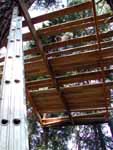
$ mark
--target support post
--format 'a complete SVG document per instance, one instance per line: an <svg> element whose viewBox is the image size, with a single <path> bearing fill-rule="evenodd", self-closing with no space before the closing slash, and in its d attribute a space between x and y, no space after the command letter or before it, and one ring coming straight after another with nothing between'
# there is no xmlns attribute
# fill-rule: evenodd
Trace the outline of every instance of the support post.
<svg viewBox="0 0 113 150"><path fill-rule="evenodd" d="M28 25L30 31L32 35L38 50L39 50L41 55L43 59L43 61L45 65L52 80L52 82L54 86L55 87L61 101L64 106L64 108L66 111L67 115L68 115L70 120L73 125L74 125L74 122L73 117L70 110L69 106L66 99L65 98L60 88L59 83L58 83L56 78L52 67L49 61L48 60L43 48L43 46L39 36L36 32L34 25L33 25L28 11L24 1L22 0L17 0L20 7L23 13L23 15Z"/></svg>
<svg viewBox="0 0 113 150"><path fill-rule="evenodd" d="M5 58L5 62L2 81L1 95L0 116L0 150L29 150L28 143L28 135L27 130L26 115L27 111L26 110L26 101L25 103L26 98L25 91L24 70L23 50L22 49L22 17L18 17L18 9L16 6L13 11L10 30L8 40L7 53Z"/></svg>

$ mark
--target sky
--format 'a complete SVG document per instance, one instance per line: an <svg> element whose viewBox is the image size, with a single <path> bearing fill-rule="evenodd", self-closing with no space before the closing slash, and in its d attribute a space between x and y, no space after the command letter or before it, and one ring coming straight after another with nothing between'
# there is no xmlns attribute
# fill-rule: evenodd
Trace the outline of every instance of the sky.
<svg viewBox="0 0 113 150"><path fill-rule="evenodd" d="M53 11L53 8L45 9L47 8L43 9L34 9L34 5L31 5L33 6L29 9L29 13L31 17L31 18L42 15L43 14L49 13L49 12ZM62 8L62 6L63 4L66 8L67 4L67 0L56 0L60 2L60 7L59 7L55 9L54 7L54 11ZM22 32L24 33L29 32L29 31L28 27L24 28L23 28ZM42 23L39 23L35 25L35 28L41 27Z"/></svg>
<svg viewBox="0 0 113 150"><path fill-rule="evenodd" d="M48 8L50 9L45 9L41 10L33 9L33 5L29 10L30 16L33 17L39 16L39 15L47 13L51 11L53 11L53 9ZM60 2L60 5L64 4L62 5L67 6L67 0L56 0ZM57 8L60 9L60 8L61 7Z"/></svg>

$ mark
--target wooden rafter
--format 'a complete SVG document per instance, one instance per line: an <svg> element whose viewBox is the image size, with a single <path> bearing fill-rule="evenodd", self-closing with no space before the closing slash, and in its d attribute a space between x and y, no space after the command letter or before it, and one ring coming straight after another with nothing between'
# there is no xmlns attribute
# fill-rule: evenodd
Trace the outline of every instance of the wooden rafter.
<svg viewBox="0 0 113 150"><path fill-rule="evenodd" d="M106 117L109 117L108 107L109 105L109 100L106 98L108 98L107 95L107 90L105 84L106 77L104 72L103 57L102 52L101 54L102 50L100 42L101 44L101 36L100 38L98 23L96 11L95 2L96 1L92 0L93 13L94 17L95 27L96 31L96 35L98 46L98 50L99 50L97 54L98 54L100 62L99 60L99 63L101 68L101 72L102 76L103 86L104 100L106 103Z"/></svg>
<svg viewBox="0 0 113 150"><path fill-rule="evenodd" d="M39 120L40 123L43 127L42 119L40 114L37 110L37 108L34 104L33 100L30 93L28 89L26 87L26 94L30 104L33 108L33 111L36 116Z"/></svg>
<svg viewBox="0 0 113 150"><path fill-rule="evenodd" d="M53 84L55 87L58 93L59 97L61 100L67 112L67 115L68 113L70 119L72 123L74 123L73 120L73 118L72 118L68 104L66 101L64 96L63 96L59 86L55 77L54 73L50 64L46 57L45 52L44 54L43 46L42 46L40 38L37 36L36 31L33 25L32 24L30 17L24 2L22 0L18 0L18 2L22 11L26 21L30 30L35 41L36 45L39 50L42 57L45 65L47 68L48 72L51 77Z"/></svg>
<svg viewBox="0 0 113 150"><path fill-rule="evenodd" d="M29 104L33 107L33 111L36 115L40 123L43 127L48 126L66 125L75 124L79 124L102 123L108 121L106 117L106 111L109 115L109 112L113 109L110 105L113 101L111 90L113 87L112 77L113 69L110 65L113 65L113 31L104 32L102 28L101 28L103 24L105 24L106 19L112 15L108 14L104 14L96 17L95 5L93 0L91 1L53 12L39 16L31 19L25 5L22 0L18 0L21 9L25 18L23 22L24 27L28 25L30 32L23 34L23 40L28 41L34 39L36 44L34 48L24 51L24 61L26 80L26 93L29 100ZM40 29L37 32L34 27L34 24L59 17L75 13L81 12L91 10L93 13L93 16L91 12L89 17L81 16L81 18L66 22L66 23L57 24L46 28ZM85 36L81 35L78 37L64 41L56 41L55 36L61 34L65 35L65 32L72 32L76 29L86 31L90 29L90 27L96 30L95 34L92 32ZM47 118L50 116L44 114L51 113L58 113L61 112L68 112L68 116L59 118ZM53 41L50 43L43 46L39 36L47 38L51 37ZM4 57L0 57L0 79L2 75ZM71 116L71 112L75 112L76 116ZM107 23L113 22L113 19L110 19ZM99 32L99 29L102 29L102 33ZM37 76L42 77L37 80ZM0 33L4 36L3 32ZM46 116L44 118L41 116Z"/></svg>
<svg viewBox="0 0 113 150"><path fill-rule="evenodd" d="M91 3L89 0L88 2L78 5L73 6L63 9L56 11L43 15L36 17L31 19L32 24L39 23L43 21L44 21L55 18L56 17L60 17L68 14L72 14L76 12L74 11L78 12L82 11L86 9L90 9L91 7ZM27 20L26 20L24 21L23 22L23 26L29 25L27 23Z"/></svg>
<svg viewBox="0 0 113 150"><path fill-rule="evenodd" d="M104 111L100 113L93 113L89 115L88 114L84 115L76 116L73 117L75 124L82 125L82 124L87 125L92 124L103 123L101 122L105 123L104 118L106 112ZM63 117L59 118L61 117L58 117L54 118L48 118L42 119L43 125L45 126L49 126L49 127L51 126L53 127L56 126L54 127L59 126L70 125L69 119L67 117ZM107 120L106 121L107 123Z"/></svg>
<svg viewBox="0 0 113 150"><path fill-rule="evenodd" d="M37 32L37 34L42 35L47 37L48 36L55 35L62 32L69 32L67 31L71 32L72 30L72 32L76 29L84 29L89 27L93 27L95 24L94 19L93 21L93 16L85 18L83 18L76 21L74 20L75 21L70 21L65 23L57 24L59 25L54 25L50 27L42 28L44 29L39 29ZM98 24L99 25L103 25L101 24L105 23L105 20L112 15L108 14L105 14L103 15L97 16ZM29 31L27 34L26 32L23 36L24 40L31 39L32 37L31 33ZM109 20L109 23L113 22L113 20Z"/></svg>

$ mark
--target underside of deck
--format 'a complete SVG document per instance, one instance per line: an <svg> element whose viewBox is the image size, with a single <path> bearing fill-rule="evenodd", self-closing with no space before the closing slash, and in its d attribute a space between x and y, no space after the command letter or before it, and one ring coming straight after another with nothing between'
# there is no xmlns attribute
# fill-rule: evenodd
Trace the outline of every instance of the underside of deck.
<svg viewBox="0 0 113 150"><path fill-rule="evenodd" d="M113 87L113 32L110 28L110 25L113 21L112 19L107 19L112 15L108 14L96 15L96 11L94 1L90 1L77 5L40 16L30 19L27 9L24 3L20 0L18 0L20 7L25 19L23 22L23 27L29 26L30 32L23 34L23 42L28 41L34 40L36 45L32 48L24 51L25 58L24 63L25 68L26 84L26 92L28 103L28 107L32 107L33 112L37 117L37 121L39 121L42 126L54 126L61 125L84 124L103 123L108 121L112 110L112 101L113 95L112 91ZM43 23L42 22L64 16L74 14L80 14L80 18L72 20L59 24L48 27L43 28L36 31L33 24ZM86 33L79 36L76 35L72 38L65 41L54 41L50 43L46 44L41 41L42 37L49 39L54 36L62 35L68 32L75 33L78 31L85 32L87 31L87 34ZM0 77L2 77L2 74L4 57L0 57L1 67L1 72ZM107 31L103 30L103 25L105 25L110 29ZM90 15L86 15L84 18L84 13L88 14L86 13L90 10ZM92 28L95 32L88 32Z"/></svg>

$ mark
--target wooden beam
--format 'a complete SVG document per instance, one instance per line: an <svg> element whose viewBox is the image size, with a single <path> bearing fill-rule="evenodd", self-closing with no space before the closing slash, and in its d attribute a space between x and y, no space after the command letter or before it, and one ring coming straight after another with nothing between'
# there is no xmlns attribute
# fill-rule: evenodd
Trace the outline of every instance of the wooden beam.
<svg viewBox="0 0 113 150"><path fill-rule="evenodd" d="M60 86L63 86L64 84L67 85L65 84L79 83L84 81L93 80L100 80L102 79L101 75L101 71L97 71L93 72L89 72L79 73L75 75L71 75L66 77L66 76L57 77L57 81L59 82ZM46 79L40 80L35 80L26 82L26 86L31 90L37 90L37 89L45 87L52 88L53 86L52 82L50 78ZM109 77L110 73L113 72L113 69L109 70L105 70L106 77Z"/></svg>
<svg viewBox="0 0 113 150"><path fill-rule="evenodd" d="M73 116L74 121L76 125L85 124L95 123L99 122L99 123L101 122L102 123L107 121L107 120L105 121L105 111L103 112L95 113L87 114L83 115ZM50 126L48 127L52 126L50 127L56 126L54 127L58 126L62 126L67 124L69 125L70 123L68 118L66 117L59 117L61 118L57 117L59 118L50 118L42 119L43 125L46 126Z"/></svg>
<svg viewBox="0 0 113 150"><path fill-rule="evenodd" d="M89 68L92 69L96 68L94 67L99 67L99 58L97 56L96 51L92 52L85 53L78 55L64 56L57 58L52 59L50 60L51 64L54 69L54 72L57 74L62 74L69 71L78 71L85 68L85 70ZM44 73L48 74L46 69L42 61L43 60L31 62L25 64L26 74L30 74L29 75L37 72L37 75L40 74L44 75ZM103 49L102 53L104 57L103 58L103 62L104 66L108 66L112 64L113 64L113 56L112 58L113 51L111 47L108 51L106 48L105 52ZM39 66L39 68L36 67Z"/></svg>
<svg viewBox="0 0 113 150"><path fill-rule="evenodd" d="M54 53L54 51L50 53L47 53L47 56L50 57L54 57L58 56L67 55L71 54L75 52L76 53L77 52L81 52L79 53L86 51L87 52L92 50L92 51L97 49L97 45L99 45L97 43L95 44L84 45L72 48L61 50L63 51L55 51ZM113 46L113 41L104 41L106 42L101 42L101 46L102 48L106 48L110 46ZM30 49L31 54L32 52L32 50ZM27 51L29 51L28 49Z"/></svg>
<svg viewBox="0 0 113 150"><path fill-rule="evenodd" d="M51 65L55 67L56 66L62 65L61 66L65 65L74 64L75 62L75 66L77 64L83 63L82 64L88 63L87 62L91 63L89 62L99 61L98 54L97 56L98 50L94 51L91 51L78 54L69 55L65 56L62 56L51 59L50 60ZM112 57L113 55L113 48L112 47L103 49L102 50L100 53L103 57L103 59L108 57Z"/></svg>
<svg viewBox="0 0 113 150"><path fill-rule="evenodd" d="M106 92L108 92L105 85L106 77L104 71L103 57L104 57L101 52L102 52L101 41L100 33L98 32L100 32L99 27L97 16L96 8L95 4L95 0L92 0L92 4L94 19L95 25L96 37L98 45L98 52L97 53L98 57L100 60L101 73L103 85L102 84L103 90L103 95L104 93L103 97L104 95L104 100L106 103L106 116L109 117L108 106L109 100L106 98L108 98L107 95L108 93Z"/></svg>
<svg viewBox="0 0 113 150"><path fill-rule="evenodd" d="M107 123L108 121L104 118L106 117L93 117L91 118L86 118L81 120L79 119L74 119L74 124L77 125L90 125L94 124ZM69 120L66 121L62 119L61 121L57 122L49 122L48 120L48 123L43 123L43 126L47 127L58 128L56 127L67 126L72 126L72 125L69 121Z"/></svg>
<svg viewBox="0 0 113 150"><path fill-rule="evenodd" d="M63 65L59 63L59 65L58 66L54 66L54 70L56 74L60 75L65 73L67 72L74 71L78 71L85 68L85 70L90 69L94 69L99 67L99 63L98 61L90 62L91 61L87 62L87 63L83 65L83 63L78 64L74 63L72 63L68 65L69 64L65 65L65 64ZM37 60L39 61L28 62L30 63L25 63L25 68L26 78L38 76L43 75L48 75L48 72L41 59L41 61ZM113 57L107 57L105 58L104 58L103 62L105 67L108 67L113 64ZM3 66L0 67L0 72L4 71L3 70ZM1 76L2 74L2 73L0 74Z"/></svg>
<svg viewBox="0 0 113 150"><path fill-rule="evenodd" d="M47 69L49 74L50 74L54 87L55 86L58 93L59 97L61 100L65 108L66 109L70 119L73 124L73 121L69 108L68 104L65 99L65 98L62 94L60 90L60 88L55 77L53 70L50 64L47 59L45 54L43 48L40 38L37 36L36 31L33 25L32 24L32 20L31 22L30 16L28 12L24 2L22 1L24 0L18 0L18 2L22 11L26 21L30 30L35 41L35 43L40 52L41 55L43 59L43 61Z"/></svg>
<svg viewBox="0 0 113 150"><path fill-rule="evenodd" d="M65 49L61 51L55 51L54 53L54 51L50 53L47 53L47 55L48 57L53 56L51 57L61 56L63 54L68 55L66 54L71 54L75 52L80 52L89 51L97 49L97 43L95 44L91 44L87 45L89 44L85 45L79 46L73 48ZM37 48L35 46L34 48L25 50L24 53L25 57L27 55L34 55L34 56L39 54L39 52ZM104 48L113 46L113 41L111 40L109 41L105 41L101 42L101 47Z"/></svg>
<svg viewBox="0 0 113 150"><path fill-rule="evenodd" d="M84 52L86 49L87 52L93 50L97 49L98 44L91 44L89 45L85 45L77 47L67 49L61 50L63 51L58 51L54 52L54 51L50 53L47 53L48 58L49 57L52 56L53 57L61 55L60 56L63 54L67 55L68 54L72 54L72 53L80 51L80 52ZM42 57L38 56L39 54L39 52L37 48L35 47L36 48L29 49L24 51L24 55L26 56L29 55L37 56L37 60ZM112 45L113 47L113 41L104 41L106 42L101 42L101 47L104 48L109 47L109 49ZM0 59L0 63L4 61L4 57L1 57ZM25 62L28 62L32 60L28 58L29 59L25 59Z"/></svg>
<svg viewBox="0 0 113 150"><path fill-rule="evenodd" d="M69 71L75 71L80 72L78 71L85 68L85 70L88 69L95 69L95 67L99 67L99 59L97 58L96 51L95 53L94 51L95 55L93 55L93 52L84 53L79 55L66 56L60 57L56 59L56 58L51 60L51 65L53 66L55 74L63 74ZM48 75L48 71L44 64L42 59L39 59L39 60L31 62L29 62L25 63L25 70L26 76L27 78L31 76L42 75ZM104 54L104 57L103 62L104 66L108 67L113 64L112 49L111 47L110 49L106 49L102 51L102 54ZM0 68L2 72L2 69L3 67L1 66L2 68ZM66 63L67 61L68 58L68 63ZM89 57L90 55L90 59ZM87 60L86 58L87 56ZM79 59L80 57L80 61ZM78 62L80 63L77 63Z"/></svg>
<svg viewBox="0 0 113 150"><path fill-rule="evenodd" d="M42 119L40 113L38 112L38 108L36 107L34 103L31 95L28 89L26 87L26 93L27 99L28 99L31 106L33 107L33 111L36 116L39 120L39 121L43 128L43 126Z"/></svg>
<svg viewBox="0 0 113 150"><path fill-rule="evenodd" d="M80 29L78 30L82 29L85 30L83 29L93 26L93 28L95 24L92 15L91 17L83 18L78 20L70 21L68 22L55 25L41 29L38 30L37 33L38 34L42 36L42 35L47 37L48 36L56 35L62 32L72 32L76 29ZM103 25L106 19L111 15L108 14L104 14L106 15L101 15L97 17L98 19L98 23L99 25ZM25 40L30 39L32 39L32 36L30 32L27 32L29 33L25 33L23 36L24 41ZM110 20L109 23L113 22L113 20Z"/></svg>
<svg viewBox="0 0 113 150"><path fill-rule="evenodd" d="M88 35L83 37L67 40L69 41L65 41L61 42L63 41L52 43L53 44L48 44L44 46L44 49L46 52L51 50L52 49L56 49L62 47L69 46L67 45L81 44L86 44L84 43L89 42L94 41L92 42L96 41L96 35L94 34L92 35ZM101 33L100 35L101 41L102 43L105 38L109 38L113 36L113 31L109 31L105 33Z"/></svg>
<svg viewBox="0 0 113 150"><path fill-rule="evenodd" d="M34 24L42 22L48 20L58 17L61 17L68 14L68 15L71 14L76 13L74 12L79 12L84 10L91 9L91 2L89 1L87 2L86 2L82 4L77 5L66 8L52 12L47 14L36 17L31 19L31 22ZM27 20L23 21L23 26L27 26L27 21L25 21Z"/></svg>
<svg viewBox="0 0 113 150"><path fill-rule="evenodd" d="M88 85L75 86L75 88L73 84L73 87L66 87L62 88L62 92L67 100L71 111L80 111L83 109L84 109L86 110L90 108L91 110L89 111L92 111L96 109L101 109L105 107L106 107L106 103L107 102L103 101L103 92L102 83L98 84ZM53 89L51 89L40 91L32 91L31 94L35 103L36 107L37 105L40 113L64 112L66 111L62 105L62 104L54 87ZM106 85L105 85L109 94L107 96L110 105L110 89L113 88L113 82L109 82L111 83L106 83ZM38 100L37 98L38 96Z"/></svg>
<svg viewBox="0 0 113 150"><path fill-rule="evenodd" d="M68 22L55 25L41 29L37 31L38 33L38 34L46 36L55 35L62 32L67 32L71 31L70 32L74 30L75 29L82 29L87 28L95 25L94 24L93 16L89 17L88 17L72 21L68 21ZM105 20L109 17L111 16L109 14L105 14L103 15L97 16L98 22L99 26L100 25L104 24ZM113 22L113 20L110 20L109 23Z"/></svg>

